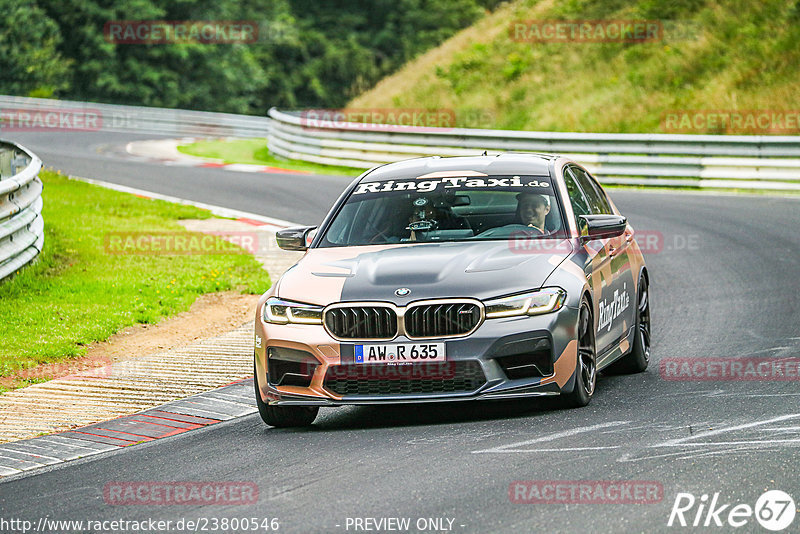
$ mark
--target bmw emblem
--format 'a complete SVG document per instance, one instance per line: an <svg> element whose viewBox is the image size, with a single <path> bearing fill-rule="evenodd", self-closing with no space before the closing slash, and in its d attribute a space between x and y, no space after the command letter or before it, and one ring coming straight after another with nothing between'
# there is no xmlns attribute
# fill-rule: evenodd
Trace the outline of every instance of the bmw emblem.
<svg viewBox="0 0 800 534"><path fill-rule="evenodd" d="M412 291L408 288L399 288L395 290L395 295L399 297L403 297L408 296L411 292Z"/></svg>

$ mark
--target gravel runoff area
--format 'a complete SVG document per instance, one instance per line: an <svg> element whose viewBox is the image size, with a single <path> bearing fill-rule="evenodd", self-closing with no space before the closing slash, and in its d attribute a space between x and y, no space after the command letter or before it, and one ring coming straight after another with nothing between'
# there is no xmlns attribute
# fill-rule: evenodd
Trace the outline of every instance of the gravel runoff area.
<svg viewBox="0 0 800 534"><path fill-rule="evenodd" d="M139 355L132 350L130 356L114 357L111 364L0 394L0 444L67 430L135 413L244 379L252 375L252 343L253 321L249 320L223 333ZM272 227L225 219L183 221L188 230L225 235L229 233L237 239L249 239L254 245L252 250L274 282L303 254L280 250L276 244ZM184 328L192 328L192 321L183 321Z"/></svg>

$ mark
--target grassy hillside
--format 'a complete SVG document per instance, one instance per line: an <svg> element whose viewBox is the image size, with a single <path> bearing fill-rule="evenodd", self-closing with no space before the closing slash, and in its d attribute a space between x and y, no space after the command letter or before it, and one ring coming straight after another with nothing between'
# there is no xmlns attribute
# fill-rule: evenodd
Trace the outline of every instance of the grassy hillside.
<svg viewBox="0 0 800 534"><path fill-rule="evenodd" d="M443 108L455 110L461 126L551 131L638 132L663 132L664 113L673 110L800 110L800 0L733 0L720 3L702 0L520 0L508 4L409 64L348 104L353 108ZM515 21L576 20L655 20L663 22L664 36L659 42L619 43L552 42L548 43L519 42L512 39L510 29ZM732 133L720 126L695 129L688 133ZM461 117L484 117L483 124L469 124Z"/></svg>

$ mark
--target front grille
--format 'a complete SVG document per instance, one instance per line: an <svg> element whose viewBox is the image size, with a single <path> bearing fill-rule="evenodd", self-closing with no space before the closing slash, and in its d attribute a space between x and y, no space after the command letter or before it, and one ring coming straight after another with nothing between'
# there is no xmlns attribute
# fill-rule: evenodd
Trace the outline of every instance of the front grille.
<svg viewBox="0 0 800 534"><path fill-rule="evenodd" d="M473 303L443 303L441 304L429 304L410 307L405 313L405 328L409 337L419 338L424 337L436 337L462 335L468 333L478 325L481 316L479 307Z"/></svg>
<svg viewBox="0 0 800 534"><path fill-rule="evenodd" d="M397 333L397 315L392 308L377 306L356 306L348 307L333 308L326 311L325 316L325 324L330 333L339 338L348 339L393 339Z"/></svg>
<svg viewBox="0 0 800 534"><path fill-rule="evenodd" d="M475 391L485 383L486 379L480 364L474 360L461 361L420 363L405 365L361 364L345 364L328 367L324 382L324 387L335 394L343 396L363 396L444 393L466 393Z"/></svg>

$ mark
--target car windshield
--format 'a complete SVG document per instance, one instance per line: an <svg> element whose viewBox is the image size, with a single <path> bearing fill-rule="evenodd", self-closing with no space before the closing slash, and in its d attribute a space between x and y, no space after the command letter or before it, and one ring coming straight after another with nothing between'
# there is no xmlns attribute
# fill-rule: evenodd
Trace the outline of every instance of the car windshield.
<svg viewBox="0 0 800 534"><path fill-rule="evenodd" d="M544 239L566 237L561 212L549 177L521 175L488 176L471 173L467 176L452 175L444 177L364 182L357 185L320 240L318 246L327 247L398 243L513 239L517 238Z"/></svg>

